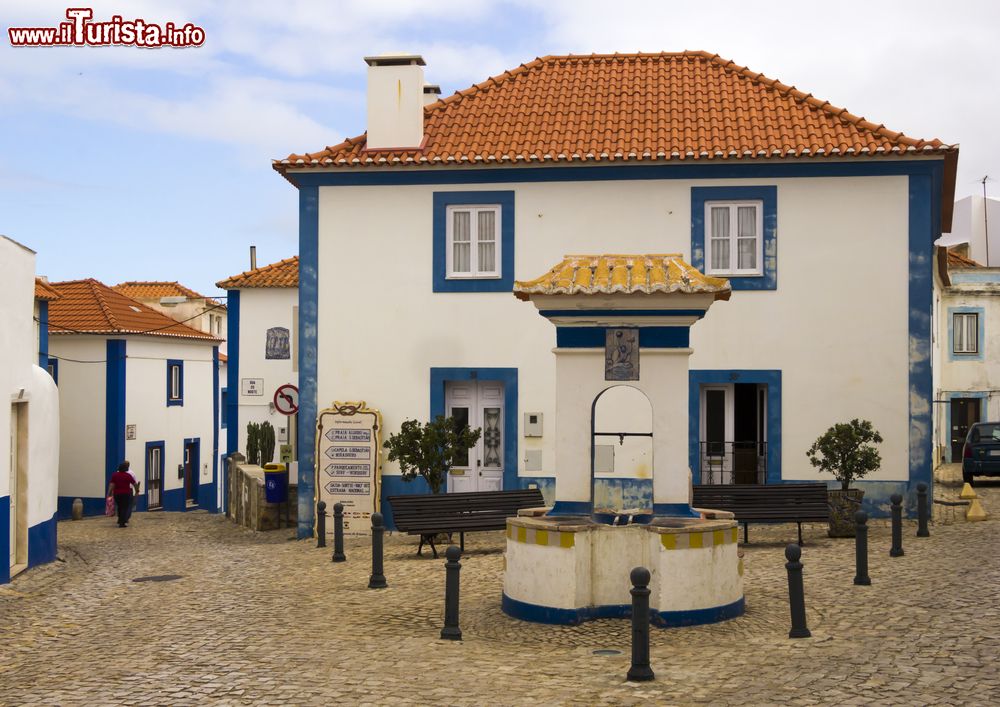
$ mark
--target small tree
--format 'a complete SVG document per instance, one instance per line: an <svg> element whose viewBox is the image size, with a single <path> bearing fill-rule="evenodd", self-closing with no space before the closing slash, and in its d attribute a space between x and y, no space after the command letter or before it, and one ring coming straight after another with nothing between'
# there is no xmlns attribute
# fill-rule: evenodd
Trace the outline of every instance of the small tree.
<svg viewBox="0 0 1000 707"><path fill-rule="evenodd" d="M407 420L403 422L399 433L390 435L383 445L388 451L388 460L399 462L404 481L412 481L419 475L426 480L433 493L439 493L444 485L447 473L457 454L475 445L480 438L481 429L474 430L452 418L440 415L425 425L415 420Z"/></svg>
<svg viewBox="0 0 1000 707"><path fill-rule="evenodd" d="M862 478L880 467L881 459L879 452L875 445L882 443L883 439L870 421L854 419L847 423L838 423L831 427L816 440L807 452L811 464L823 471L832 474L841 484L842 490L847 491L852 481Z"/></svg>
<svg viewBox="0 0 1000 707"><path fill-rule="evenodd" d="M273 461L275 446L275 431L271 423L266 421L260 425L259 434L259 440L261 464L267 464Z"/></svg>
<svg viewBox="0 0 1000 707"><path fill-rule="evenodd" d="M247 426L247 462L252 465L260 465L260 457L261 433L259 424L251 422Z"/></svg>

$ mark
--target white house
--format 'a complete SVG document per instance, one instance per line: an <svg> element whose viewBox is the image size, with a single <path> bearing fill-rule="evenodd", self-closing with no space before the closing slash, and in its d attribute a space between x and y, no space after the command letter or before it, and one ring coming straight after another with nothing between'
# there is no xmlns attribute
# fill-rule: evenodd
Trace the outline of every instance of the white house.
<svg viewBox="0 0 1000 707"><path fill-rule="evenodd" d="M686 461L695 482L773 483L821 479L805 457L810 444L833 423L868 418L883 435L882 468L863 483L868 510L884 513L890 493L912 494L916 481L931 482L931 335L933 243L950 225L958 147L903 135L709 53L544 56L425 107L423 61L419 56L368 57L368 132L343 143L278 160L272 166L299 190L300 535L311 533L315 413L335 400L363 400L381 410L388 435L406 419L450 413L490 432L455 473L467 490L537 485L552 498L554 454L563 431L554 428L555 358L539 341L562 350L603 348L608 327L585 299L543 317L512 295L513 283L543 276L570 254L676 254L703 273L729 279L733 294L702 319L693 310L684 324L665 324L642 345L689 355L688 387L674 392L688 402L686 441L669 452ZM648 503L648 482L598 477L591 495L627 507ZM425 485L403 483L395 465L386 463L381 496L426 491ZM631 277L627 258L616 271L595 271L594 278ZM667 315L636 308L635 318Z"/></svg>
<svg viewBox="0 0 1000 707"><path fill-rule="evenodd" d="M970 195L955 202L952 229L939 240L938 245L952 247L963 243L968 244L970 258L980 264L991 267L1000 264L1000 199L975 195Z"/></svg>
<svg viewBox="0 0 1000 707"><path fill-rule="evenodd" d="M126 281L111 288L129 298L137 300L155 310L177 321L222 340L219 346L220 354L226 354L227 318L227 308L225 303L214 298L202 296L197 292L175 281Z"/></svg>
<svg viewBox="0 0 1000 707"><path fill-rule="evenodd" d="M1000 267L985 268L975 261L948 250L946 270L936 293L936 349L940 370L935 383L937 417L935 427L935 437L939 462L960 462L964 441L970 426L980 421L1000 420Z"/></svg>
<svg viewBox="0 0 1000 707"><path fill-rule="evenodd" d="M35 252L4 236L0 236L0 279L5 285L5 296L0 303L0 393L6 398L0 409L0 469L0 544L10 558L0 564L0 583L5 583L25 568L55 560L57 531L56 502L59 461L59 395L53 380L38 363L45 350L45 329L37 325L54 294L43 282L35 282Z"/></svg>
<svg viewBox="0 0 1000 707"><path fill-rule="evenodd" d="M227 291L229 333L228 374L226 389L226 453L246 452L247 424L269 421L276 430L276 462L281 444L293 444L293 459L297 459L294 428L296 416L285 416L276 409L275 396L280 386L298 386L297 336L299 259L295 256L272 264L249 270L217 283L219 288Z"/></svg>
<svg viewBox="0 0 1000 707"><path fill-rule="evenodd" d="M74 497L83 499L85 515L103 514L104 498L111 474L122 460L128 459L141 484L137 510L182 511L195 508L218 511L219 338L180 323L92 279L49 284L60 295L49 306L49 356L57 363L61 421L59 495L59 517L68 517Z"/></svg>

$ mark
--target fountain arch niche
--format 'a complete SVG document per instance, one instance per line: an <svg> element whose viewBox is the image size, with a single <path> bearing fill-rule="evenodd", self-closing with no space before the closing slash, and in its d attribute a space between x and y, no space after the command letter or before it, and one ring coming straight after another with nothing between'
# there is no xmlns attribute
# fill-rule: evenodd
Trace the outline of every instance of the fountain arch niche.
<svg viewBox="0 0 1000 707"><path fill-rule="evenodd" d="M515 282L514 296L532 303L556 328L555 503L551 508L529 511L508 520L503 610L516 618L540 622L571 624L595 618L630 616L629 572L641 564L652 572L650 604L654 623L664 626L701 624L732 618L744 612L742 565L737 552L737 524L728 513L691 507L691 472L688 466L688 367L690 330L717 300L728 300L732 292L727 280L703 275L676 255L569 255L537 280ZM610 444L618 453L602 449Z"/></svg>
<svg viewBox="0 0 1000 707"><path fill-rule="evenodd" d="M592 503L595 520L615 525L624 524L653 515L653 429L652 405L642 391L626 383L605 388L594 400L591 417Z"/></svg>

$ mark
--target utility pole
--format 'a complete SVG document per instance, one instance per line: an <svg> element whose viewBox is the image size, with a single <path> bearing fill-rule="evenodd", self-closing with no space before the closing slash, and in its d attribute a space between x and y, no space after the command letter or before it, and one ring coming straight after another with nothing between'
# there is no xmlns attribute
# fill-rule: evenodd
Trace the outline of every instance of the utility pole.
<svg viewBox="0 0 1000 707"><path fill-rule="evenodd" d="M988 220L988 207L987 188L986 186L989 175L985 175L982 180L984 203L984 224L986 248L986 266L989 267L989 243Z"/></svg>

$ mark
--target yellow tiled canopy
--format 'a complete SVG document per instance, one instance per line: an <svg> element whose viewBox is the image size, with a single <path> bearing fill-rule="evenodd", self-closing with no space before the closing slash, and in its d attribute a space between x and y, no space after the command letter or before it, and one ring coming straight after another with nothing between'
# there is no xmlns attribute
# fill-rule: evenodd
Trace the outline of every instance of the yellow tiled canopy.
<svg viewBox="0 0 1000 707"><path fill-rule="evenodd" d="M729 300L731 290L728 280L705 275L684 261L680 254L651 254L623 255L606 254L602 255L566 255L562 261L540 277L529 281L514 281L514 295L525 301L533 294L646 294L661 293L714 294L716 300Z"/></svg>

